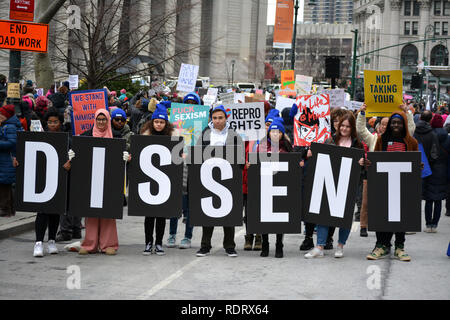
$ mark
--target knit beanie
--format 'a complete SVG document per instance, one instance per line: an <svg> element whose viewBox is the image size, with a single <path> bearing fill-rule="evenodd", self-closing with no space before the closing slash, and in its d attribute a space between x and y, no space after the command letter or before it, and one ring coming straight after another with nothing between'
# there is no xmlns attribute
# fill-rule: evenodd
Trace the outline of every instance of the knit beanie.
<svg viewBox="0 0 450 320"><path fill-rule="evenodd" d="M196 92L192 92L188 94L183 98L183 103L187 103L188 100L192 100L196 102L196 104L200 105L201 104L201 100L198 94L194 93Z"/></svg>
<svg viewBox="0 0 450 320"><path fill-rule="evenodd" d="M155 119L163 119L167 121L168 121L168 119L167 110L165 106L161 104L157 104L156 107L156 108L152 115L152 120Z"/></svg>
<svg viewBox="0 0 450 320"><path fill-rule="evenodd" d="M6 105L0 108L0 114L4 115L7 119L11 118L15 113L15 106L13 105Z"/></svg>
<svg viewBox="0 0 450 320"><path fill-rule="evenodd" d="M269 135L271 130L275 129L280 131L284 134L285 133L285 129L283 124L281 120L281 118L275 118L270 126L268 130L268 135Z"/></svg>
<svg viewBox="0 0 450 320"><path fill-rule="evenodd" d="M271 109L268 114L265 120L265 122L273 122L275 118L279 118L280 117L279 110L275 109Z"/></svg>
<svg viewBox="0 0 450 320"><path fill-rule="evenodd" d="M225 118L227 118L227 113L223 105L220 105L216 107L211 111L211 118L213 114L214 113L218 111L220 111L224 113L225 114Z"/></svg>
<svg viewBox="0 0 450 320"><path fill-rule="evenodd" d="M121 117L125 119L126 121L127 117L125 111L120 108L117 108L113 110L111 114L111 119L118 118L116 117Z"/></svg>

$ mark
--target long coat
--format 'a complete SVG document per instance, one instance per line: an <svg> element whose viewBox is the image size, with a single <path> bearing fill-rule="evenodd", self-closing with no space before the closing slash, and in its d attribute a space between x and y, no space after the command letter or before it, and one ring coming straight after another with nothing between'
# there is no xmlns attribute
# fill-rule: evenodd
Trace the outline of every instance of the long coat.
<svg viewBox="0 0 450 320"><path fill-rule="evenodd" d="M15 183L16 171L12 164L12 158L16 153L17 131L22 131L22 126L18 118L15 115L3 122L0 128L0 184L4 184L9 185Z"/></svg>

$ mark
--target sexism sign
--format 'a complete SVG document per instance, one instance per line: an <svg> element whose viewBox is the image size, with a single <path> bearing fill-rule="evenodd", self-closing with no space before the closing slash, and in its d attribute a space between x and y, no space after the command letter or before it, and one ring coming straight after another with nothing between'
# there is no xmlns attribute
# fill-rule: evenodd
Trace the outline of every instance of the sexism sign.
<svg viewBox="0 0 450 320"><path fill-rule="evenodd" d="M107 95L106 89L97 89L95 90L90 90L71 92L69 94L69 102L73 109L71 114L72 120L72 131L73 135L79 135L85 131L89 130L93 127L95 119L95 112L99 109L104 109L108 110Z"/></svg>

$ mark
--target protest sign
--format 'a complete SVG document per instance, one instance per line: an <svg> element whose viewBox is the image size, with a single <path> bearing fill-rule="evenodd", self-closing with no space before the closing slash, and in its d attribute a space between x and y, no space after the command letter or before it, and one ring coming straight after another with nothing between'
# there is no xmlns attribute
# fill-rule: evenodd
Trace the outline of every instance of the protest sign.
<svg viewBox="0 0 450 320"><path fill-rule="evenodd" d="M35 5L34 4L35 0L10 0L10 19L17 20L31 21L31 23L34 19L34 9Z"/></svg>
<svg viewBox="0 0 450 320"><path fill-rule="evenodd" d="M265 135L264 114L264 102L257 102L255 103L224 104L224 106L227 113L227 120L230 125L230 128L236 131L241 137L243 141L250 141L262 139Z"/></svg>
<svg viewBox="0 0 450 320"><path fill-rule="evenodd" d="M296 75L295 86L296 93L299 95L309 95L311 90L312 83L313 77L311 77L303 75Z"/></svg>
<svg viewBox="0 0 450 320"><path fill-rule="evenodd" d="M36 91L38 95L39 96L43 96L44 94L44 89L42 88L37 88Z"/></svg>
<svg viewBox="0 0 450 320"><path fill-rule="evenodd" d="M204 105L208 106L212 106L216 101L216 96L209 95L205 95L204 97L203 95L203 101Z"/></svg>
<svg viewBox="0 0 450 320"><path fill-rule="evenodd" d="M262 89L257 89L256 91L255 89L255 94L258 94L263 95L264 94Z"/></svg>
<svg viewBox="0 0 450 320"><path fill-rule="evenodd" d="M182 198L183 160L181 153L183 150L183 142L181 137L159 136L147 136L133 135L131 138L131 153L133 156L129 168L129 183L128 216L137 216L164 217L166 218L180 217L182 210Z"/></svg>
<svg viewBox="0 0 450 320"><path fill-rule="evenodd" d="M31 212L43 212L51 214L62 214L66 212L67 178L67 171L62 167L67 160L67 153L69 142L67 133L29 132L17 132L17 160L19 164L16 173L16 187L15 206L16 210Z"/></svg>
<svg viewBox="0 0 450 320"><path fill-rule="evenodd" d="M69 86L70 90L74 89L78 89L78 84L79 82L78 75L69 75Z"/></svg>
<svg viewBox="0 0 450 320"><path fill-rule="evenodd" d="M20 83L7 83L7 97L10 98L20 99Z"/></svg>
<svg viewBox="0 0 450 320"><path fill-rule="evenodd" d="M184 139L185 146L194 146L197 140L204 128L208 125L209 117L210 106L186 104L172 103L171 108L170 121L173 125L175 129L175 135L181 135Z"/></svg>
<svg viewBox="0 0 450 320"><path fill-rule="evenodd" d="M386 232L421 232L421 204L422 194L421 171L420 167L421 159L421 152L368 152L368 158L371 164L368 168L368 229L369 231Z"/></svg>
<svg viewBox="0 0 450 320"><path fill-rule="evenodd" d="M318 95L305 95L298 97L296 104L298 108L297 112L294 118L294 146L308 146L313 142L322 143L331 136L330 115L329 96L326 94L322 94Z"/></svg>
<svg viewBox="0 0 450 320"><path fill-rule="evenodd" d="M302 169L299 165L301 158L301 153L250 153L249 158L250 166L248 170L248 174L247 233L265 234L272 233L301 233L301 217L302 197L298 196L302 193L302 186L301 179L297 178L302 176Z"/></svg>
<svg viewBox="0 0 450 320"><path fill-rule="evenodd" d="M304 221L310 223L347 229L351 229L355 205L357 191L359 186L361 167L358 162L364 155L364 149L350 148L327 144L311 143L311 150L313 155L308 166L307 175L305 181Z"/></svg>
<svg viewBox="0 0 450 320"><path fill-rule="evenodd" d="M380 117L389 117L403 102L403 87L402 70L380 71L364 70L364 90L365 102L367 106L366 117L371 117L375 116Z"/></svg>
<svg viewBox="0 0 450 320"><path fill-rule="evenodd" d="M295 89L295 83L294 74L294 70L282 70L281 73L281 90L285 90L294 91Z"/></svg>
<svg viewBox="0 0 450 320"><path fill-rule="evenodd" d="M126 148L126 139L99 138L79 136L73 136L71 149L77 154L71 161L69 215L83 217L91 217L115 219L121 219L123 214L124 187L125 175L125 162L123 159L123 152Z"/></svg>
<svg viewBox="0 0 450 320"><path fill-rule="evenodd" d="M326 89L328 90L323 90L319 93L323 94L327 94L329 95L330 103L330 108L341 108L345 106L345 90L343 89Z"/></svg>
<svg viewBox="0 0 450 320"><path fill-rule="evenodd" d="M108 104L108 100L107 93L106 89L98 89L94 90L90 90L70 92L69 95L69 102L73 109L71 113L72 121L72 131L73 135L79 135L84 132L92 128L94 124L95 120L95 112L99 109L107 109Z"/></svg>
<svg viewBox="0 0 450 320"><path fill-rule="evenodd" d="M43 128L40 120L31 120L30 127L30 131L35 132L43 132L44 130Z"/></svg>
<svg viewBox="0 0 450 320"><path fill-rule="evenodd" d="M261 102L265 101L265 95L261 94L256 94L250 93L252 94L245 95L245 102L248 103L257 102Z"/></svg>
<svg viewBox="0 0 450 320"><path fill-rule="evenodd" d="M276 99L276 104L275 108L281 112L283 109L287 108L291 108L296 101L295 99L286 98L279 96Z"/></svg>
<svg viewBox="0 0 450 320"><path fill-rule="evenodd" d="M242 169L245 162L244 151L243 147L231 146L222 147L206 146L195 146L189 153L191 156L188 174L190 221L191 226L241 226L243 222L242 211L243 207L242 184ZM234 155L230 160L226 155ZM209 151L204 150L209 147Z"/></svg>
<svg viewBox="0 0 450 320"><path fill-rule="evenodd" d="M222 104L227 104L234 103L234 97L235 93L233 92L226 92L228 93L223 93L219 94L219 96L218 100L221 101Z"/></svg>
<svg viewBox="0 0 450 320"><path fill-rule="evenodd" d="M48 24L30 23L14 21L0 20L0 49L4 49L24 51L39 52L43 53L47 52L48 42Z"/></svg>
<svg viewBox="0 0 450 320"><path fill-rule="evenodd" d="M246 97L244 93L235 93L234 97L234 101L235 105L237 103L245 103L246 101Z"/></svg>
<svg viewBox="0 0 450 320"><path fill-rule="evenodd" d="M290 0L276 0L276 14L274 27L273 40L273 48L291 49L292 43L293 23L294 3Z"/></svg>
<svg viewBox="0 0 450 320"><path fill-rule="evenodd" d="M208 88L206 95L211 96L215 96L217 99L218 93L218 88Z"/></svg>
<svg viewBox="0 0 450 320"><path fill-rule="evenodd" d="M199 66L194 65L186 64L183 63L181 66L178 79L177 87L176 91L190 92L194 91L196 83L198 73L199 69Z"/></svg>

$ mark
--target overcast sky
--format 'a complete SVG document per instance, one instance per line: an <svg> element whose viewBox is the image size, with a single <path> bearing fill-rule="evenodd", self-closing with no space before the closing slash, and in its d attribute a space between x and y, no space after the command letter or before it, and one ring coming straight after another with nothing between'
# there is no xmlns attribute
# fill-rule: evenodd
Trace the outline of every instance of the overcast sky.
<svg viewBox="0 0 450 320"><path fill-rule="evenodd" d="M268 0L268 8L267 21L267 25L274 25L275 19L276 4L276 0ZM303 6L304 0L300 0L299 3L298 17L297 20L298 22L302 22L303 20Z"/></svg>

